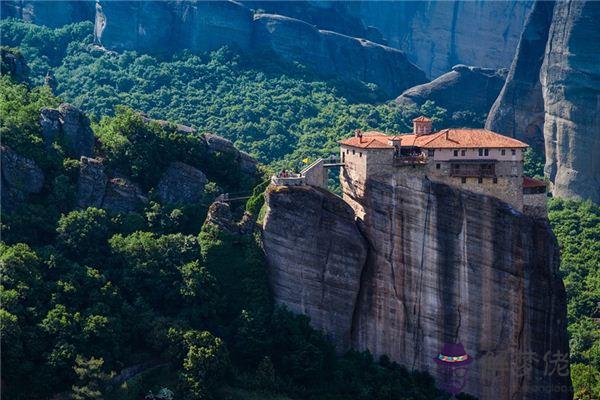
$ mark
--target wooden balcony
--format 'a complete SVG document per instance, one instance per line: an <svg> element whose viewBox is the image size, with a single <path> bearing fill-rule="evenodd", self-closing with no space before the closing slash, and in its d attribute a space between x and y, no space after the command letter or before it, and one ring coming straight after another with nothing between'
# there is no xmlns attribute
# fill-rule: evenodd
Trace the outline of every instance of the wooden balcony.
<svg viewBox="0 0 600 400"><path fill-rule="evenodd" d="M479 177L492 178L496 176L495 171L495 164L492 162L486 162L466 163L452 163L451 168L450 175L454 177Z"/></svg>
<svg viewBox="0 0 600 400"><path fill-rule="evenodd" d="M427 164L427 157L422 154L418 155L395 155L393 159L393 165L396 166L412 165Z"/></svg>

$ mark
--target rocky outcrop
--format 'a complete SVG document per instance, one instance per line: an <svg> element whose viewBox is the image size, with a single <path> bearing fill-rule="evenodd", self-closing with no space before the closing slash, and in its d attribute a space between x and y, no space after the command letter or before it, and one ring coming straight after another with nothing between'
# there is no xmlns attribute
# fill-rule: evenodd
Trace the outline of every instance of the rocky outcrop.
<svg viewBox="0 0 600 400"><path fill-rule="evenodd" d="M552 23L549 31L546 52L540 75L544 104L544 132L546 156L545 174L553 181L553 194L563 197L575 197L592 200L600 204L600 166L596 155L600 153L600 29L598 25L600 18L600 3L593 1L566 1L555 4Z"/></svg>
<svg viewBox="0 0 600 400"><path fill-rule="evenodd" d="M48 147L56 140L60 138L64 141L69 155L78 158L82 156L91 156L94 144L94 137L88 117L77 108L69 104L63 103L58 109L42 108L40 115L40 122L44 142Z"/></svg>
<svg viewBox="0 0 600 400"><path fill-rule="evenodd" d="M270 187L267 192L266 201L267 211L264 221L263 243L270 267L269 274L273 293L277 302L284 304L292 311L310 316L312 325L324 331L342 349L348 349L351 338L352 317L358 295L361 275L367 252L367 245L355 225L353 210L338 197L320 189L305 186L301 187Z"/></svg>
<svg viewBox="0 0 600 400"><path fill-rule="evenodd" d="M117 177L109 180L107 184L102 204L102 207L108 211L114 213L126 213L139 210L148 203L148 199L142 191L139 186L127 178L123 177Z"/></svg>
<svg viewBox="0 0 600 400"><path fill-rule="evenodd" d="M77 201L77 206L81 209L91 207L98 208L102 208L106 187L108 182L108 178L104 171L104 167L101 161L91 158L85 157L81 157L80 162L80 166L78 182Z"/></svg>
<svg viewBox="0 0 600 400"><path fill-rule="evenodd" d="M276 299L296 311L307 314L315 327L328 331L339 344L344 344L340 322L352 317L350 345L355 349L368 350L376 356L386 355L410 369L427 370L440 379L433 361L445 343L462 343L474 361L470 366L464 391L483 399L569 399L571 389L569 377L545 372L544 355L555 353L568 354L565 291L558 271L559 261L558 245L546 222L525 217L497 199L459 190L418 177L383 176L361 183L344 174L341 181L345 199L365 218L357 221L360 233L352 225L353 214L339 198L302 187L267 191L263 243L270 267L270 277ZM344 289L344 300L357 299L353 307L322 300L332 287ZM321 197L326 197L340 211L330 212L321 205ZM328 284L327 278L333 261L337 271L335 283ZM526 369L514 368L524 357L534 360ZM367 260L361 265L364 240L368 243Z"/></svg>
<svg viewBox="0 0 600 400"><path fill-rule="evenodd" d="M2 47L0 50L0 75L8 75L18 82L26 82L28 79L29 69L21 53L18 51Z"/></svg>
<svg viewBox="0 0 600 400"><path fill-rule="evenodd" d="M539 78L540 70L544 57L548 33L552 18L554 3L542 1L536 3L528 19L520 39L516 54L509 72L506 83L490 110L486 124L486 129L522 140L542 150L544 146L543 132L544 120L544 108L541 84Z"/></svg>
<svg viewBox="0 0 600 400"><path fill-rule="evenodd" d="M428 100L434 101L436 105L445 108L451 114L457 111L469 111L481 115L487 113L503 87L506 75L504 71L456 65L447 73L428 83L416 86L405 91L395 101L401 105L419 107Z"/></svg>
<svg viewBox="0 0 600 400"><path fill-rule="evenodd" d="M320 30L300 20L277 15L261 14L254 16L251 10L241 4L232 1L214 2L115 2L103 1L98 3L96 14L95 39L98 44L112 50L134 50L153 54L166 51L172 52L185 49L198 53L217 49L225 45L247 52L269 52L281 60L303 64L320 74L345 80L358 80L377 84L380 89L389 96L393 96L407 88L426 81L423 72L409 62L401 51L365 40Z"/></svg>
<svg viewBox="0 0 600 400"><path fill-rule="evenodd" d="M423 72L409 62L404 54L396 49L371 42L365 39L359 39L334 32L318 30L313 26L299 20L278 15L260 14L255 17L254 39L253 43L256 48L270 51L285 61L298 62L325 76L340 78L345 80L375 83L387 96L392 96L411 86L426 81Z"/></svg>
<svg viewBox="0 0 600 400"><path fill-rule="evenodd" d="M233 235L251 235L254 231L255 225L255 221L249 213L245 212L244 213L240 221L235 221L229 204L223 201L218 197L211 205L208 210L205 224L209 224L215 226L219 229Z"/></svg>
<svg viewBox="0 0 600 400"><path fill-rule="evenodd" d="M129 178L121 176L110 178L106 175L102 161L86 157L81 157L80 162L77 197L76 198L78 208L83 209L89 207L101 208L113 213L126 213L140 210L148 203L148 199L146 195L136 183L132 182Z"/></svg>
<svg viewBox="0 0 600 400"><path fill-rule="evenodd" d="M44 181L44 176L43 172L32 159L19 155L7 146L0 146L1 160L1 203L3 212L11 212L26 200L28 195L34 193L39 193L42 189Z"/></svg>
<svg viewBox="0 0 600 400"><path fill-rule="evenodd" d="M39 25L43 25L54 28L63 26L67 24L94 19L94 1L33 1L19 0L3 0L0 4L0 12L3 18L11 17L16 18Z"/></svg>
<svg viewBox="0 0 600 400"><path fill-rule="evenodd" d="M231 141L220 136L210 133L206 133L202 135L206 140L209 152L214 153L223 153L231 156L234 162L238 163L240 170L244 173L250 175L255 175L258 170L258 162L249 154L236 148Z"/></svg>
<svg viewBox="0 0 600 400"><path fill-rule="evenodd" d="M162 203L167 204L190 204L197 203L201 200L204 193L204 189L207 179L203 172L189 165L179 162L175 162L167 167L158 184L157 191L158 196Z"/></svg>

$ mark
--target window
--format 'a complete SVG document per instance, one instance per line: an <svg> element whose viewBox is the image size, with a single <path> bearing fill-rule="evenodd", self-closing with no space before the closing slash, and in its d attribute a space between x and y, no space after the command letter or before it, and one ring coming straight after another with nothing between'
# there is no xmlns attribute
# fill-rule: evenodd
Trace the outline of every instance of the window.
<svg viewBox="0 0 600 400"><path fill-rule="evenodd" d="M462 177L461 179L461 183L464 183L462 184L466 183L467 179L466 177Z"/></svg>
<svg viewBox="0 0 600 400"><path fill-rule="evenodd" d="M359 152L359 157L362 157L362 152Z"/></svg>
<svg viewBox="0 0 600 400"><path fill-rule="evenodd" d="M440 169L441 168L441 164L437 163L436 165L436 169Z"/></svg>
<svg viewBox="0 0 600 400"><path fill-rule="evenodd" d="M428 156L429 156L433 157L435 153L435 150L433 149L429 149L428 152Z"/></svg>
<svg viewBox="0 0 600 400"><path fill-rule="evenodd" d="M483 178L481 177L478 178L478 183L481 183L479 184L483 183Z"/></svg>
<svg viewBox="0 0 600 400"><path fill-rule="evenodd" d="M483 156L483 149L479 149L479 156Z"/></svg>
<svg viewBox="0 0 600 400"><path fill-rule="evenodd" d="M506 154L506 150L504 149L501 150L501 155L505 156L504 155Z"/></svg>
<svg viewBox="0 0 600 400"><path fill-rule="evenodd" d="M345 153L342 153L342 163L346 162L345 161Z"/></svg>
<svg viewBox="0 0 600 400"><path fill-rule="evenodd" d="M466 154L466 150L461 150L461 156L465 156Z"/></svg>
<svg viewBox="0 0 600 400"><path fill-rule="evenodd" d="M498 181L497 177L494 177L493 179L493 183L496 184L498 183Z"/></svg>
<svg viewBox="0 0 600 400"><path fill-rule="evenodd" d="M458 150L454 150L454 156L457 157L458 155Z"/></svg>
<svg viewBox="0 0 600 400"><path fill-rule="evenodd" d="M352 154L355 155L355 150L352 150Z"/></svg>
<svg viewBox="0 0 600 400"><path fill-rule="evenodd" d="M489 156L489 149L485 149L484 151L484 155L487 156Z"/></svg>
<svg viewBox="0 0 600 400"><path fill-rule="evenodd" d="M515 149L511 149L511 153L512 155L516 155L516 150Z"/></svg>

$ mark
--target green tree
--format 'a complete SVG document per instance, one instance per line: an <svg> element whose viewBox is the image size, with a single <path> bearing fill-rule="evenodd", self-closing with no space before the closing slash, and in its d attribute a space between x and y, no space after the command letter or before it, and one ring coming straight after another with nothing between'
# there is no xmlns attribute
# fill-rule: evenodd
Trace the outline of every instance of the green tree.
<svg viewBox="0 0 600 400"><path fill-rule="evenodd" d="M58 233L57 242L64 252L74 259L79 259L84 260L97 258L107 252L107 241L110 235L110 221L105 210L93 208L89 208L79 211L74 211L62 216L58 222L57 233Z"/></svg>
<svg viewBox="0 0 600 400"><path fill-rule="evenodd" d="M71 395L74 400L85 400L104 399L104 388L107 382L112 378L113 374L103 371L103 366L104 362L102 358L93 358L86 359L80 356L77 356L74 370L78 378L78 382L73 386Z"/></svg>
<svg viewBox="0 0 600 400"><path fill-rule="evenodd" d="M225 345L221 339L208 332L188 331L183 336L185 347L187 351L183 363L183 378L194 398L206 398L210 397L213 391L223 380L229 369L229 356Z"/></svg>

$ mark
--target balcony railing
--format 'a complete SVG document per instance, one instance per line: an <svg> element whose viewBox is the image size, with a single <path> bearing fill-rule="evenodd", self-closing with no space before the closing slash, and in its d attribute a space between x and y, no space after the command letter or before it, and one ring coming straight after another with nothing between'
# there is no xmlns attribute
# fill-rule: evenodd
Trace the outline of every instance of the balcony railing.
<svg viewBox="0 0 600 400"><path fill-rule="evenodd" d="M393 160L394 166L410 165L419 164L426 164L427 162L427 158L424 154L421 154L417 155L395 155Z"/></svg>

